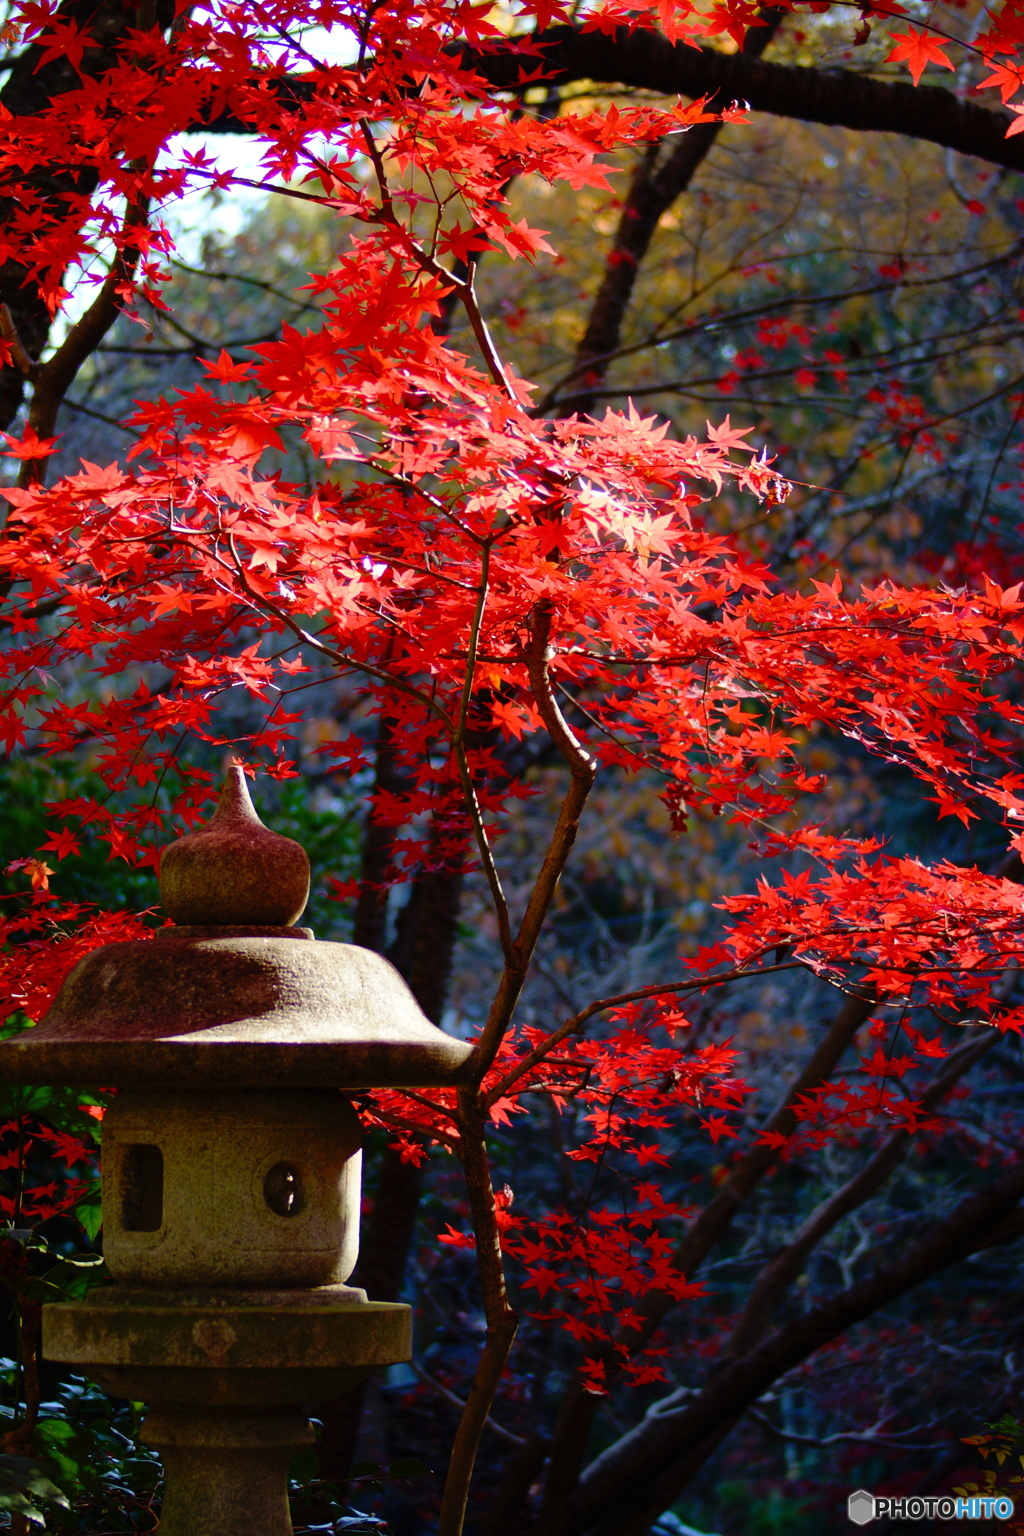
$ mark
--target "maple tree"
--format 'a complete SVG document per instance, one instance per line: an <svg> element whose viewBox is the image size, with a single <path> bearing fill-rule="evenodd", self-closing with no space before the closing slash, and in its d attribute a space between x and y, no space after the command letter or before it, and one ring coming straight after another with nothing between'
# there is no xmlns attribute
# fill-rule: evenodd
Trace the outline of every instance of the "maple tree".
<svg viewBox="0 0 1024 1536"><path fill-rule="evenodd" d="M346 728L315 746L323 774L374 781L359 874L334 880L357 942L394 951L427 1013L440 1018L464 886L484 890L497 959L471 1074L457 1091L362 1095L366 1129L386 1140L359 1279L382 1298L399 1288L423 1164L432 1149L456 1155L465 1201L436 1235L443 1250L473 1252L486 1332L459 1414L437 1517L442 1536L462 1531L477 1458L523 1311L575 1350L573 1375L550 1433L518 1437L495 1530L528 1517L549 1533L645 1532L765 1390L882 1306L1014 1229L1024 1170L1007 1156L901 1251L773 1327L775 1309L820 1241L882 1185L915 1139L942 1136L936 1109L1024 1018L1009 982L1022 954L1020 892L1011 872L892 852L815 814L828 779L809 762L814 743L845 738L914 780L941 822L990 824L1011 852L1019 842L1022 593L977 571L966 584L788 578L704 513L706 501L784 506L791 489L735 412L678 436L634 405L594 409L646 245L725 124L747 120L728 93L806 116L812 71L763 61L784 11L607 3L578 14L541 0L505 12L467 3L122 9L32 2L11 7L15 59L0 101L5 211L0 285L8 459L18 468L0 550L3 589L2 728L10 757L88 755L99 784L54 799L47 835L8 866L24 893L4 909L4 988L14 1028L38 1018L72 963L95 944L151 932L157 917L63 898L62 873L88 845L147 870L171 833L205 817L224 749L283 786L293 777L304 690L344 677L354 700ZM261 188L324 211L343 230L328 265L307 275L318 319L205 361L205 381L135 407L130 454L47 478L62 401L113 326L162 307L173 243L160 212L196 187L249 181L174 136L200 124L262 143ZM769 861L754 889L725 895L721 931L663 972L594 996L558 1022L520 1007L597 784L655 780L677 836L724 817ZM513 181L604 191L614 155L634 151L638 167L575 368L585 392L537 402L487 322L478 270L496 256L528 262L551 247L509 201ZM666 1324L705 1292L698 1272L760 1181L837 1142L864 1151L864 1160L763 1266L699 1391L681 1390L585 1463L595 1416L612 1388L668 1382ZM858 76L832 83L825 122L892 126L1012 169L1024 164L1011 117L917 82L955 46L975 52L1012 108L1020 21L1011 7L955 43L893 5L890 62L908 64L914 83ZM700 1039L700 1009L748 983L801 975L842 1001L775 1113L752 1129L738 1047ZM0 1159L17 1177L0 1210L15 1231L95 1211L91 1145L79 1106L29 1100L11 1111ZM564 1159L594 1173L582 1205L494 1188L493 1140L547 1103L574 1129ZM662 1180L681 1125L723 1146L743 1137L700 1211ZM558 801L526 875L505 846L540 766L554 774ZM550 111L549 92L569 79L630 84L697 100L582 101ZM24 1358L33 1367L34 1272L18 1248L4 1253L3 1283L22 1301ZM306 485L265 466L300 445L314 471ZM241 693L262 719L228 730L224 702ZM32 1445L33 1410L11 1444ZM546 1466L542 1508L529 1492Z"/></svg>

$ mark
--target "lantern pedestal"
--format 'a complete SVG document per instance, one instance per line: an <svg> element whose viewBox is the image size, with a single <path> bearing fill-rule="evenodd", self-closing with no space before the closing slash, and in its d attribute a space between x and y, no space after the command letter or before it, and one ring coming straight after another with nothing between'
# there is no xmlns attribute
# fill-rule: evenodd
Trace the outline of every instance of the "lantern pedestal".
<svg viewBox="0 0 1024 1536"><path fill-rule="evenodd" d="M165 1490L159 1526L160 1536L292 1536L288 1497L287 1471L293 1459L315 1439L309 1421L299 1412L240 1413L237 1409L206 1412L194 1408L151 1412L144 1421L141 1439L160 1453L165 1471Z"/></svg>
<svg viewBox="0 0 1024 1536"><path fill-rule="evenodd" d="M366 1302L359 1291L342 1285L289 1293L167 1292L111 1285L84 1302L48 1305L43 1312L44 1357L75 1365L112 1395L150 1404L141 1438L160 1453L165 1469L165 1495L159 1530L162 1536L291 1536L286 1471L293 1460L315 1437L301 1405L349 1391L377 1367L411 1358L411 1309L400 1304Z"/></svg>

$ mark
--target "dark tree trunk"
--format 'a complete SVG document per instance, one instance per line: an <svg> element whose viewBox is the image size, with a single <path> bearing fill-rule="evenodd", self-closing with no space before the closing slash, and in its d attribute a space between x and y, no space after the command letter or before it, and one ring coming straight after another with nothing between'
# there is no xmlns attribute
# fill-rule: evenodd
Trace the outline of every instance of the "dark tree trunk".
<svg viewBox="0 0 1024 1536"><path fill-rule="evenodd" d="M396 918L394 940L388 945L388 882L392 871L395 829L377 824L370 815L365 832L360 885L352 941L386 955L403 976L427 1017L440 1024L452 968L463 882L464 840L435 825L431 854L439 857L441 840L445 838L447 862L437 867L431 856L412 882L408 899ZM381 1154L371 1210L362 1230L359 1261L351 1283L363 1287L372 1300L396 1301L402 1298L426 1169L406 1161L389 1145ZM322 1475L341 1482L348 1476L359 1431L365 1394L363 1388L321 1406L323 1434L318 1451ZM375 790L400 795L407 784L397 760L392 724L387 714L382 719L377 743Z"/></svg>
<svg viewBox="0 0 1024 1536"><path fill-rule="evenodd" d="M82 79L97 78L117 65L119 46L139 23L136 7L113 0L68 0L57 9L57 18L85 30L97 46L85 50L78 70L63 55L39 67L44 46L34 43L16 57L0 95L0 104L16 118L41 114L54 98L81 86ZM0 303L6 304L15 333L29 359L36 362L45 347L51 327L50 315L31 274L15 261L0 264ZM80 167L68 172L57 166L50 171L36 173L27 185L59 209L70 194L89 195L97 185L96 173ZM9 365L0 368L0 431L11 426L24 397L26 376L21 367ZM4 196L4 184L0 180L0 222L10 221L16 205ZM161 0L156 20L161 27L168 27L173 19L173 4Z"/></svg>

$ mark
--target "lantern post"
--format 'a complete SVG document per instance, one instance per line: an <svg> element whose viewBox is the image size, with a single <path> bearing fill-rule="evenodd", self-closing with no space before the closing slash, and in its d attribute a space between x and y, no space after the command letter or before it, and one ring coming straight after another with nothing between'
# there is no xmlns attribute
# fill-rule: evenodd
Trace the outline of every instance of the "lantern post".
<svg viewBox="0 0 1024 1536"><path fill-rule="evenodd" d="M146 941L108 945L91 953L70 973L51 1009L35 1028L0 1045L0 1071L17 1082L118 1087L102 1127L103 1246L113 1285L98 1287L83 1301L43 1308L43 1356L74 1365L113 1395L148 1404L141 1438L161 1454L166 1472L160 1536L291 1536L286 1480L290 1462L313 1438L307 1406L347 1391L377 1367L411 1358L411 1309L374 1301L346 1283L356 1263L360 1201L360 1126L345 1090L455 1083L472 1050L427 1021L399 973L381 956L356 946L317 941L310 930L294 926L309 897L309 861L300 845L267 829L255 814L242 768L233 766L211 823L163 850L160 894L171 923Z"/></svg>

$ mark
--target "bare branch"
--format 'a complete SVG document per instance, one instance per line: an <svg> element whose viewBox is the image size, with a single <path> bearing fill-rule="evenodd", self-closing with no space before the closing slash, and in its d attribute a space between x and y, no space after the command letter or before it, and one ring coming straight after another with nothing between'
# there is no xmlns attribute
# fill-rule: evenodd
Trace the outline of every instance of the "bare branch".
<svg viewBox="0 0 1024 1536"><path fill-rule="evenodd" d="M477 1261L487 1325L485 1342L455 1437L444 1488L437 1536L461 1536L473 1470L480 1441L518 1326L518 1318L508 1300L486 1142L486 1118L475 1087L466 1087L458 1091L462 1130L459 1148L474 1225Z"/></svg>
<svg viewBox="0 0 1024 1536"><path fill-rule="evenodd" d="M765 1415L751 1407L746 1410L746 1416L763 1428L775 1438L788 1443L799 1444L818 1449L824 1449L833 1445L846 1443L876 1445L898 1450L935 1452L948 1449L948 1442L936 1442L920 1444L909 1443L899 1434L888 1436L874 1430L859 1432L841 1432L821 1437L805 1435L783 1429L776 1425ZM915 1430L903 1432L903 1435L919 1433Z"/></svg>
<svg viewBox="0 0 1024 1536"><path fill-rule="evenodd" d="M866 1202L885 1183L902 1158L911 1141L911 1133L904 1129L896 1130L858 1172L811 1213L799 1229L790 1243L763 1268L750 1289L741 1319L722 1351L723 1358L732 1358L747 1352L768 1329L775 1305L800 1272L813 1249L846 1216ZM932 1109L968 1070L992 1050L1002 1037L994 1028L971 1040L948 1058L919 1101L922 1109Z"/></svg>
<svg viewBox="0 0 1024 1536"><path fill-rule="evenodd" d="M422 1381L460 1411L465 1411L466 1402L424 1370L416 1361L412 1360L410 1364L413 1370ZM497 1422L492 1416L488 1415L485 1426L493 1431L499 1438L516 1447L524 1445L526 1441Z"/></svg>

